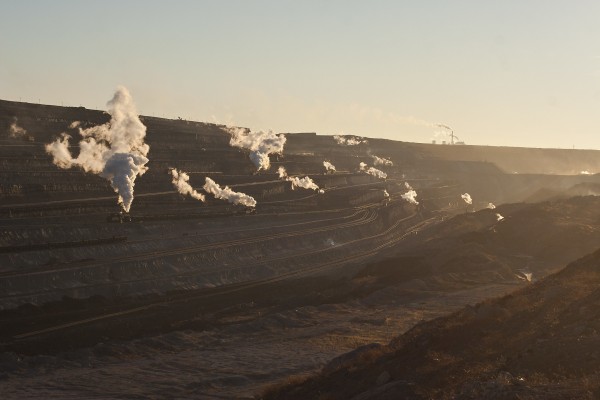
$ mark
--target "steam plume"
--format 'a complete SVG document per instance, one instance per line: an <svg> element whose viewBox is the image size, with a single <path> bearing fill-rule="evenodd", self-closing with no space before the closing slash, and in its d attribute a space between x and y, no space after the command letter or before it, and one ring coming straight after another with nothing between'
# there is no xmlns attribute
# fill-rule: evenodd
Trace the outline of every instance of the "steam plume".
<svg viewBox="0 0 600 400"><path fill-rule="evenodd" d="M78 128L81 124L81 122L79 121L74 121L69 125L69 129L73 129Z"/></svg>
<svg viewBox="0 0 600 400"><path fill-rule="evenodd" d="M411 190L413 190L412 186L407 182L403 183L405 184L406 189Z"/></svg>
<svg viewBox="0 0 600 400"><path fill-rule="evenodd" d="M493 203L489 202L487 208L490 209L495 209L496 207Z"/></svg>
<svg viewBox="0 0 600 400"><path fill-rule="evenodd" d="M385 198L389 198L390 196L388 192L386 192L388 191L384 189L383 193L384 197Z"/></svg>
<svg viewBox="0 0 600 400"><path fill-rule="evenodd" d="M328 161L323 161L323 165L328 173L329 171L334 172L336 171L336 167L331 163Z"/></svg>
<svg viewBox="0 0 600 400"><path fill-rule="evenodd" d="M27 131L23 128L18 125L18 121L17 117L14 117L12 122L9 128L9 132L10 136L14 138L21 137L27 137Z"/></svg>
<svg viewBox="0 0 600 400"><path fill-rule="evenodd" d="M359 162L359 170L376 177L382 179L386 179L388 175L384 172L372 167L366 168L367 164L363 162Z"/></svg>
<svg viewBox="0 0 600 400"><path fill-rule="evenodd" d="M284 167L280 166L278 170L279 178L291 182L293 191L296 187L300 187L306 189L319 190L319 187L313 181L310 177L306 176L302 178L294 177L289 177Z"/></svg>
<svg viewBox="0 0 600 400"><path fill-rule="evenodd" d="M204 202L205 200L205 196L193 189L189 183L189 175L183 171L179 171L174 168L170 170L172 177L172 183L178 192L183 195L188 195L197 200Z"/></svg>
<svg viewBox="0 0 600 400"><path fill-rule="evenodd" d="M67 169L77 165L85 171L100 175L110 181L112 187L118 195L118 202L127 213L130 209L133 200L135 179L147 171L147 167L149 146L144 143L146 128L139 118L132 98L128 90L124 87L118 87L113 97L107 104L111 119L108 123L86 129L79 128L79 133L83 138L79 143L80 151L77 158L73 158L68 148L70 136L63 133L56 141L46 145L46 152L53 156L53 161L58 167Z"/></svg>
<svg viewBox="0 0 600 400"><path fill-rule="evenodd" d="M288 176L286 171L284 167L282 166L281 165L278 169L278 174L280 179L284 179Z"/></svg>
<svg viewBox="0 0 600 400"><path fill-rule="evenodd" d="M292 185L292 190L293 188L298 187L306 189L319 190L318 184L317 186L310 177L306 176L302 178L294 177L288 177L287 179Z"/></svg>
<svg viewBox="0 0 600 400"><path fill-rule="evenodd" d="M401 195L402 199L403 199L412 204L417 205L420 203L416 200L417 195L416 191L412 190L409 190L409 191Z"/></svg>
<svg viewBox="0 0 600 400"><path fill-rule="evenodd" d="M257 203L255 199L252 197L243 193L235 192L228 187L222 188L214 181L210 178L206 176L205 184L202 188L208 193L213 194L215 198L226 200L233 204L240 204L249 207L255 207Z"/></svg>
<svg viewBox="0 0 600 400"><path fill-rule="evenodd" d="M463 194L462 193L461 197L465 202L465 203L470 205L472 204L472 200L471 196L467 193Z"/></svg>
<svg viewBox="0 0 600 400"><path fill-rule="evenodd" d="M268 170L270 166L269 154L282 154L286 140L285 134L276 134L271 131L266 132L260 131L255 132L242 128L228 128L231 135L230 145L236 147L251 150L250 158L258 170Z"/></svg>
<svg viewBox="0 0 600 400"><path fill-rule="evenodd" d="M591 175L592 173L586 170L584 170L579 173L582 175Z"/></svg>
<svg viewBox="0 0 600 400"><path fill-rule="evenodd" d="M497 221L500 221L504 219L504 218L501 214L497 213L496 212Z"/></svg>
<svg viewBox="0 0 600 400"><path fill-rule="evenodd" d="M375 155L371 155L374 161L374 165L377 166L392 166L394 165L392 161L388 159L379 157Z"/></svg>
<svg viewBox="0 0 600 400"><path fill-rule="evenodd" d="M335 135L333 137L337 144L341 145L352 146L362 144L367 144L368 142L365 138L357 136L349 135Z"/></svg>

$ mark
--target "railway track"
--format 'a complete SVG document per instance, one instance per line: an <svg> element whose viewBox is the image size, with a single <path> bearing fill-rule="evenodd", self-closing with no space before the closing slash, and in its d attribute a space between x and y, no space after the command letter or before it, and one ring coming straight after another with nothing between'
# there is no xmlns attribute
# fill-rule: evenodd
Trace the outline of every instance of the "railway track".
<svg viewBox="0 0 600 400"><path fill-rule="evenodd" d="M13 340L21 341L37 337L45 334L58 332L96 322L127 316L161 307L171 306L184 302L184 303L206 299L213 297L227 295L274 284L289 279L313 275L340 265L359 261L377 254L383 250L392 246L417 231L425 229L440 220L440 217L436 216L410 226L403 230L402 234L386 239L368 251L356 254L304 268L261 280L233 284L213 289L208 289L204 292L194 295L185 293L169 299L156 301L145 305L65 323L37 330L21 333L13 336ZM415 218L418 214L413 214L405 218L398 220L384 231L376 235L343 243L339 247L355 245L360 242L384 238L398 228L402 224ZM321 249L311 253L316 254L330 250L328 249ZM281 260L293 257L292 255L278 258ZM247 265L243 268L252 267Z"/></svg>

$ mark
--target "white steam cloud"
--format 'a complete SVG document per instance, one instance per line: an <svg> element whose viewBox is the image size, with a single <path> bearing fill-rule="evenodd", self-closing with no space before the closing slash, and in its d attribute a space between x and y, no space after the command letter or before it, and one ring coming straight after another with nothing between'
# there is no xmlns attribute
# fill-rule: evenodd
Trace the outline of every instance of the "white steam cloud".
<svg viewBox="0 0 600 400"><path fill-rule="evenodd" d="M388 192L386 192L388 191L384 189L383 192L384 198L389 198L390 196Z"/></svg>
<svg viewBox="0 0 600 400"><path fill-rule="evenodd" d="M489 202L491 203L488 203L487 208L490 209L495 209L496 207L493 203Z"/></svg>
<svg viewBox="0 0 600 400"><path fill-rule="evenodd" d="M496 214L497 221L502 221L504 218L501 214L497 213Z"/></svg>
<svg viewBox="0 0 600 400"><path fill-rule="evenodd" d="M335 172L336 170L336 168L331 162L327 161L323 161L323 165L325 168L327 172Z"/></svg>
<svg viewBox="0 0 600 400"><path fill-rule="evenodd" d="M371 155L374 161L374 165L377 166L392 166L394 165L392 161L388 159L379 157L375 155Z"/></svg>
<svg viewBox="0 0 600 400"><path fill-rule="evenodd" d="M236 147L246 149L251 151L250 158L258 170L268 170L270 166L269 154L282 154L286 140L285 134L276 134L271 131L266 132L260 131L255 132L242 128L228 128L231 135L230 145Z"/></svg>
<svg viewBox="0 0 600 400"><path fill-rule="evenodd" d="M281 165L278 169L278 174L280 179L284 179L288 176L286 171L284 167L282 166Z"/></svg>
<svg viewBox="0 0 600 400"><path fill-rule="evenodd" d="M27 132L25 129L18 125L18 121L17 117L14 117L12 122L10 126L9 127L9 133L11 137L16 138L27 137Z"/></svg>
<svg viewBox="0 0 600 400"><path fill-rule="evenodd" d="M292 185L292 189L295 189L295 187L299 187L301 188L315 190L319 190L318 184L317 186L310 177L306 176L302 178L294 177L288 177L287 179Z"/></svg>
<svg viewBox="0 0 600 400"><path fill-rule="evenodd" d="M203 202L205 201L205 196L193 189L189 183L189 174L185 173L174 168L170 170L172 177L172 184L180 194L184 195L188 195L193 198Z"/></svg>
<svg viewBox="0 0 600 400"><path fill-rule="evenodd" d="M367 168L367 164L363 162L359 162L359 170L376 177L382 179L386 179L388 175L384 172L372 167Z"/></svg>
<svg viewBox="0 0 600 400"><path fill-rule="evenodd" d="M365 138L357 136L349 135L336 135L332 137L336 142L336 143L340 145L351 146L362 144L367 144L368 142Z"/></svg>
<svg viewBox="0 0 600 400"><path fill-rule="evenodd" d="M403 183L405 184L406 189L411 190L413 190L412 186L407 182Z"/></svg>
<svg viewBox="0 0 600 400"><path fill-rule="evenodd" d="M74 121L69 125L69 129L73 129L78 128L81 124L81 122L79 121Z"/></svg>
<svg viewBox="0 0 600 400"><path fill-rule="evenodd" d="M108 180L118 196L118 202L126 212L129 212L134 196L134 187L136 178L147 171L149 145L144 143L146 128L139 118L132 98L128 90L124 87L118 87L113 97L107 104L111 119L108 123L83 130L79 127L79 133L83 138L79 143L80 152L77 158L73 158L69 150L69 135L63 134L56 141L46 145L46 152L53 156L54 165L65 169L77 166L88 172L100 175Z"/></svg>
<svg viewBox="0 0 600 400"><path fill-rule="evenodd" d="M420 203L416 200L417 195L416 191L412 190L409 190L409 191L401 195L402 199L403 199L412 204L417 205Z"/></svg>
<svg viewBox="0 0 600 400"><path fill-rule="evenodd" d="M319 190L319 193L321 193L318 186L313 181L310 177L306 176L302 178L294 177L289 177L284 167L280 166L278 169L278 174L280 179L284 179L292 184L292 191L297 187L306 189Z"/></svg>
<svg viewBox="0 0 600 400"><path fill-rule="evenodd" d="M213 194L215 198L220 199L226 200L232 204L236 204L243 205L249 207L255 207L257 203L255 199L252 197L243 193L233 191L227 186L223 188L209 177L206 177L205 182L203 189L208 193Z"/></svg>
<svg viewBox="0 0 600 400"><path fill-rule="evenodd" d="M472 203L472 199L470 195L471 194L466 193L464 194L462 194L461 197L464 201L467 204L471 205Z"/></svg>
<svg viewBox="0 0 600 400"><path fill-rule="evenodd" d="M584 175L592 175L592 173L586 170L584 170L579 172L581 173L579 174Z"/></svg>

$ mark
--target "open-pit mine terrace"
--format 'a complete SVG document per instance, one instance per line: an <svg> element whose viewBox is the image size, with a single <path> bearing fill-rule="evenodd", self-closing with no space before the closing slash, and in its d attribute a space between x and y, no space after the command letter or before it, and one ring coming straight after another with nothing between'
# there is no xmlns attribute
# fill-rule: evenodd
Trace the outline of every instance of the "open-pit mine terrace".
<svg viewBox="0 0 600 400"><path fill-rule="evenodd" d="M109 114L80 107L62 107L0 101L0 367L18 374L4 388L15 397L51 397L59 393L105 393L113 384L115 393L137 393L142 397L162 390L147 384L148 366L137 359L160 349L164 361L160 368L160 379L172 380L162 398L172 398L175 385L186 394L212 393L218 398L255 393L260 386L291 374L314 370L329 359L360 344L385 341L424 318L430 318L512 288L505 281L479 285L469 281L469 291L443 293L433 290L385 295L362 288L365 301L359 304L349 300L362 284L368 288L379 261L386 267L385 257L412 249L443 248L445 228L458 233L469 220L495 219L494 215L471 214L448 221L449 217L505 203L529 202L600 193L600 155L598 151L431 145L376 139L354 146L339 145L332 137L306 133L288 134L283 154L270 156L271 170L257 172L246 151L230 146L230 134L220 125L142 116L150 148L148 171L136 180L131 222L108 222L119 209L117 197L107 180L76 168L61 169L54 165L44 146L64 132L72 136L71 154L78 155L79 131L68 127L76 120L85 128L109 122ZM192 186L200 191L206 177L257 199L254 210L208 196L205 203L178 194L171 184L170 167L188 172ZM325 193L295 188L276 173L282 165L290 176L310 177ZM91 387L81 386L80 365L104 365L109 380L97 375ZM375 156L390 159L394 166L375 166L388 174L383 180L359 171L359 163L374 164ZM60 374L22 385L32 370L54 370L47 365L61 365ZM416 190L419 206L402 199L409 183ZM10 135L10 125L16 122L23 130L20 135ZM473 206L467 206L460 197L465 192L473 197ZM326 173L322 161L330 161L338 170ZM198 359L207 364L198 383ZM123 373L132 374L126 387L121 385ZM427 280L426 271L407 271ZM56 358L38 359L39 354L55 354ZM461 249L463 238L450 245Z"/></svg>
<svg viewBox="0 0 600 400"><path fill-rule="evenodd" d="M118 209L115 193L104 178L75 169L57 169L43 147L64 131L77 139L77 130L68 127L77 120L84 128L104 123L110 118L106 113L87 109L0 101L0 308L7 309L28 303L41 304L65 298L122 297L215 287L316 274L343 274L363 262L379 257L409 234L428 227L448 214L465 211L460 194L467 191L475 198L474 208L484 208L489 202L500 203L571 190L595 191L599 180L595 175L581 175L579 171L600 171L598 152L582 151L423 145L372 139L366 144L344 147L329 137L308 133L288 134L283 155L271 155L271 171L256 172L245 151L229 146L230 137L223 126L182 120L141 117L148 129L146 141L150 146L148 172L136 181L131 223L107 223L107 218ZM189 172L191 186L200 189L206 176L254 197L258 203L254 211L211 198L205 204L178 194L170 183L169 167ZM325 193L293 188L274 173L282 165L290 175L310 176ZM373 155L389 158L395 165L379 167L389 175L385 181L358 171L360 161L373 165ZM406 191L405 181L416 189L420 206L411 205L400 197ZM8 126L16 120L27 134L11 137ZM332 162L338 171L325 174L324 160ZM550 164L556 174L540 174ZM77 154L77 144L70 151Z"/></svg>

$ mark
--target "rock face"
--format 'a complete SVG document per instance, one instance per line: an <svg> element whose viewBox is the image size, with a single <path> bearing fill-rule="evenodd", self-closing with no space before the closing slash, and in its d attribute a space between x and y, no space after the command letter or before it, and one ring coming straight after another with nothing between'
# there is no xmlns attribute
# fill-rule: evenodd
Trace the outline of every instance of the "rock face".
<svg viewBox="0 0 600 400"><path fill-rule="evenodd" d="M513 398L584 399L597 398L600 393L600 311L591 305L600 303L600 250L569 265L560 272L507 296L470 307L449 316L421 324L391 342L386 348L378 349L376 355L363 354L361 360L328 374L324 373L298 387L279 393L277 398L293 399L310 398L316 393L335 399L349 398L372 399L403 398L407 385L393 386L394 381L384 386L379 386L388 375L411 384L413 394L406 398L509 399Z"/></svg>

